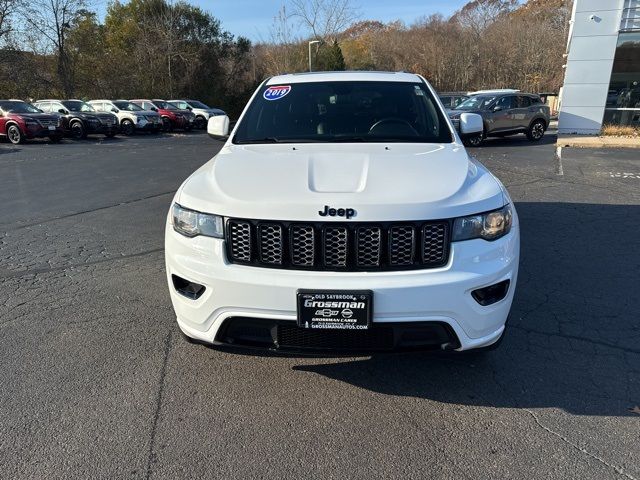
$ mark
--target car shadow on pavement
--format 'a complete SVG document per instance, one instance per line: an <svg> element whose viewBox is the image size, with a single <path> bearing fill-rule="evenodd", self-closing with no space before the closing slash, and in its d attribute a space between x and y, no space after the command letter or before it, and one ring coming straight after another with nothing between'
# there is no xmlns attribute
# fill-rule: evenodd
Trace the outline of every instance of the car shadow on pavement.
<svg viewBox="0 0 640 480"><path fill-rule="evenodd" d="M6 146L0 146L0 156L1 154L16 153L20 151L20 149L18 148L14 148Z"/></svg>
<svg viewBox="0 0 640 480"><path fill-rule="evenodd" d="M640 311L636 299L640 276L640 255L638 249L640 206L560 203L520 203L516 205L520 217L522 238L520 272L517 290L505 339L497 350L479 355L392 354L332 363L297 365L294 369L318 374L382 394L408 396L454 404L503 408L523 408L556 407L575 414L618 416L632 415L628 409L640 404Z"/></svg>
<svg viewBox="0 0 640 480"><path fill-rule="evenodd" d="M487 147L528 147L546 145L554 145L557 141L557 135L555 131L553 132L547 132L542 139L536 142L531 141L523 134L519 134L502 137L489 137L485 139L481 146L473 148L468 148L468 152L472 153L477 150Z"/></svg>

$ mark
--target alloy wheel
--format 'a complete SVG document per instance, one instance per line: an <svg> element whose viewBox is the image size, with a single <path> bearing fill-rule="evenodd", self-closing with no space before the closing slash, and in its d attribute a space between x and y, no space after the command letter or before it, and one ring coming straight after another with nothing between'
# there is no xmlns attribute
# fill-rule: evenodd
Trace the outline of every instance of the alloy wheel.
<svg viewBox="0 0 640 480"><path fill-rule="evenodd" d="M22 142L22 134L19 128L15 125L11 125L8 129L7 131L7 135L9 139L9 141L13 144L18 144Z"/></svg>

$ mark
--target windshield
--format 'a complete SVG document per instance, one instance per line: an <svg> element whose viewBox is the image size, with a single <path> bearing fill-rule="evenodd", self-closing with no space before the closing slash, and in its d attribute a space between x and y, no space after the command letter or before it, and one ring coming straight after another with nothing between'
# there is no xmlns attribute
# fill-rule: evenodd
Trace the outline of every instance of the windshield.
<svg viewBox="0 0 640 480"><path fill-rule="evenodd" d="M63 105L70 111L91 112L95 112L94 108L90 105L84 102L80 101L62 101Z"/></svg>
<svg viewBox="0 0 640 480"><path fill-rule="evenodd" d="M490 105L496 97L492 96L476 95L469 98L454 108L456 110L478 110L483 109Z"/></svg>
<svg viewBox="0 0 640 480"><path fill-rule="evenodd" d="M161 109L170 110L178 110L178 108L174 105L168 102L164 101L154 100L153 102L157 108Z"/></svg>
<svg viewBox="0 0 640 480"><path fill-rule="evenodd" d="M286 142L386 142L449 143L453 140L447 123L427 87L423 83L392 82L344 81L340 82L315 82L263 87L250 105L237 130L232 142L239 144Z"/></svg>
<svg viewBox="0 0 640 480"><path fill-rule="evenodd" d="M205 109L209 109L210 107L203 103L202 102L190 100L189 102L188 100L188 104L194 108Z"/></svg>
<svg viewBox="0 0 640 480"><path fill-rule="evenodd" d="M43 111L30 104L24 102L18 101L8 101L4 102L0 102L0 107L4 112L11 113L40 113Z"/></svg>
<svg viewBox="0 0 640 480"><path fill-rule="evenodd" d="M116 101L118 102L113 102L113 103L118 109L126 111L143 111L142 107L139 106L133 103L125 101Z"/></svg>

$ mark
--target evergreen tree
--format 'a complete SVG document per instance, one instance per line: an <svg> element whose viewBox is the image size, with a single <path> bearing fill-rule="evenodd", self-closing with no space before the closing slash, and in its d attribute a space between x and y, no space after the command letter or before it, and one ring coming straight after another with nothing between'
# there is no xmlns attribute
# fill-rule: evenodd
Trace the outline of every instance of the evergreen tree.
<svg viewBox="0 0 640 480"><path fill-rule="evenodd" d="M329 48L325 50L323 61L322 63L325 70L328 71L344 71L346 68L345 61L340 47L336 39Z"/></svg>

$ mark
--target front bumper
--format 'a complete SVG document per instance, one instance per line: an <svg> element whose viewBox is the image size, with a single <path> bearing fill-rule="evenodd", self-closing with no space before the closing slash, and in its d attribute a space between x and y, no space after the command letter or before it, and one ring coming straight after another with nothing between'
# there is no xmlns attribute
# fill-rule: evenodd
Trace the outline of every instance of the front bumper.
<svg viewBox="0 0 640 480"><path fill-rule="evenodd" d="M142 120L135 122L135 129L139 131L160 131L163 127L163 123L161 117L156 121Z"/></svg>
<svg viewBox="0 0 640 480"><path fill-rule="evenodd" d="M105 123L95 124L88 124L87 131L88 134L115 134L119 132L119 124L115 122L109 125Z"/></svg>
<svg viewBox="0 0 640 480"><path fill-rule="evenodd" d="M453 243L448 264L442 268L395 272L333 272L281 270L229 264L226 258L223 240L205 237L186 238L175 232L169 222L166 227L165 248L166 267L171 298L180 328L189 337L208 343L226 343L223 326L231 319L247 318L270 325L276 322L295 327L297 319L296 304L297 289L324 290L372 290L374 298L373 328L390 325L403 326L412 323L441 324L454 333L453 341L446 341L460 351L487 346L500 339L511 307L517 279L519 255L519 230L516 218L511 233L493 242L478 239ZM482 306L470 295L473 290L498 283L510 279L510 286L505 298L489 306ZM172 274L205 286L206 290L195 300L179 294L172 281Z"/></svg>
<svg viewBox="0 0 640 480"><path fill-rule="evenodd" d="M55 127L53 130L39 126L29 126L24 133L27 139L41 138L50 137L61 137L64 135L64 131L62 127Z"/></svg>

